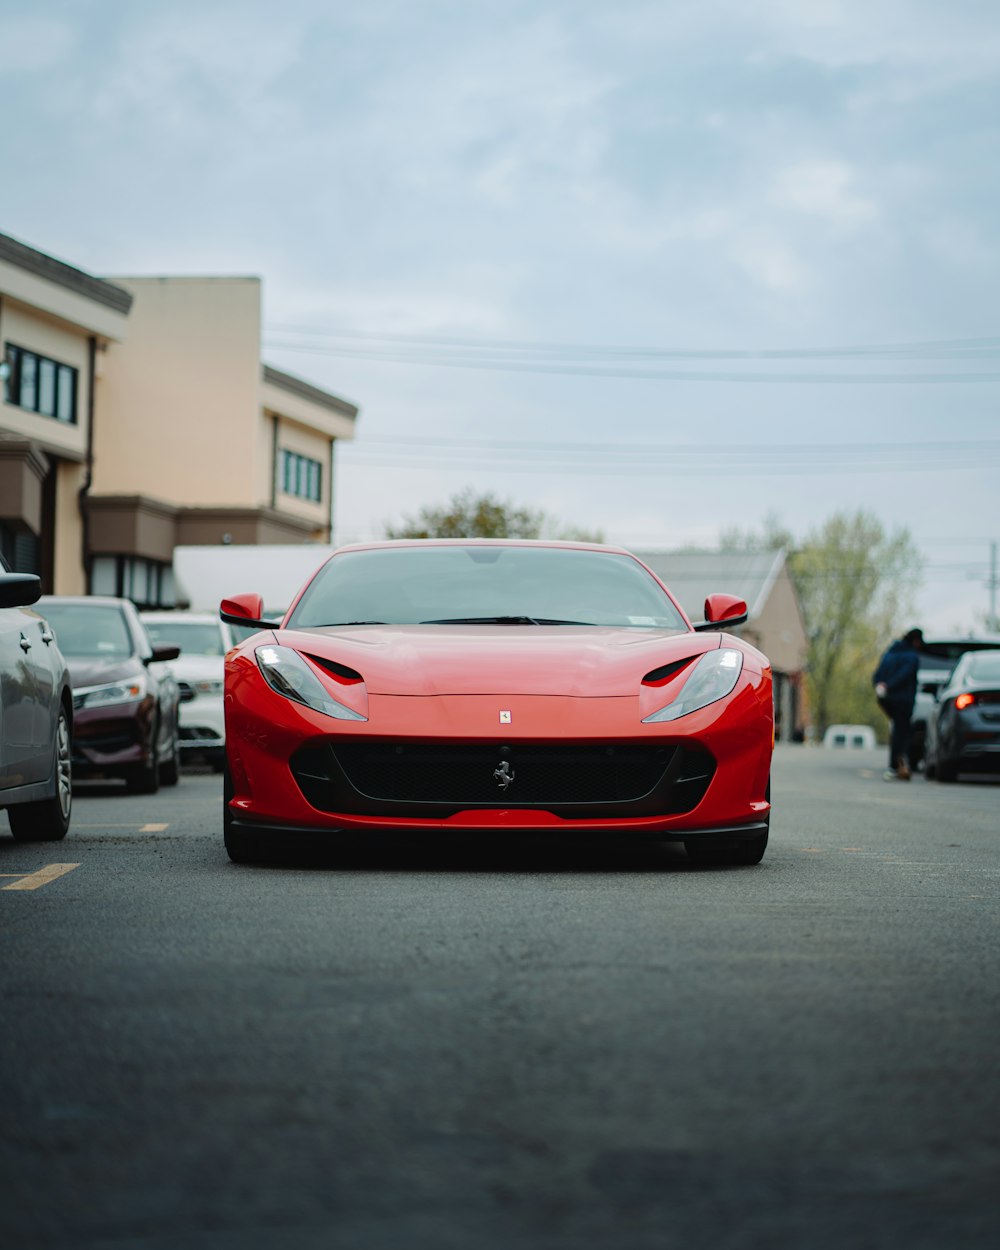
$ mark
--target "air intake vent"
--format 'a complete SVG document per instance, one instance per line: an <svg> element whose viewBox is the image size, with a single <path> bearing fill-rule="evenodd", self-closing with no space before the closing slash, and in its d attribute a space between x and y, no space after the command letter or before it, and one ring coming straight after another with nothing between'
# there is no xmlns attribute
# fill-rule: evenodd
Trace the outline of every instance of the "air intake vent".
<svg viewBox="0 0 1000 1250"><path fill-rule="evenodd" d="M308 659L322 669L341 684L347 685L360 683L364 680L361 674L351 668L328 659L305 653Z"/></svg>
<svg viewBox="0 0 1000 1250"><path fill-rule="evenodd" d="M698 655L684 658L670 663L647 673L642 680L643 684L653 686L664 685L670 678L701 657Z"/></svg>

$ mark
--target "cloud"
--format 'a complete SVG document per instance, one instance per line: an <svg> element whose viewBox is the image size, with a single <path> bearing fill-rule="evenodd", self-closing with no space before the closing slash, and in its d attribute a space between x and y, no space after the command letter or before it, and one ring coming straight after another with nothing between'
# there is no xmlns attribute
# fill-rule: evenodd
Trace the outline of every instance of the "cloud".
<svg viewBox="0 0 1000 1250"><path fill-rule="evenodd" d="M853 169L844 162L827 159L815 159L797 163L784 169L777 177L768 200L777 207L820 218L839 228L854 229L877 217L877 208L873 202L855 193L852 188L855 178Z"/></svg>
<svg viewBox="0 0 1000 1250"><path fill-rule="evenodd" d="M20 17L0 17L0 49L2 49L3 73L24 75L50 70L68 59L75 43L74 34L66 23L50 18Z"/></svg>

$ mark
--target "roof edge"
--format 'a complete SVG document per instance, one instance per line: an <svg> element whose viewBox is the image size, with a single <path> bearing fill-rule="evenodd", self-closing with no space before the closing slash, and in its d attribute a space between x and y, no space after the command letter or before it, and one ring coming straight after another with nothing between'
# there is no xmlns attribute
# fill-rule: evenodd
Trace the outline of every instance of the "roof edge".
<svg viewBox="0 0 1000 1250"><path fill-rule="evenodd" d="M129 292L29 246L7 235L0 234L0 258L33 274L120 313L128 314L134 299Z"/></svg>
<svg viewBox="0 0 1000 1250"><path fill-rule="evenodd" d="M301 379L283 372L265 364L263 368L263 380L271 385L353 419L357 417L359 411L358 407Z"/></svg>

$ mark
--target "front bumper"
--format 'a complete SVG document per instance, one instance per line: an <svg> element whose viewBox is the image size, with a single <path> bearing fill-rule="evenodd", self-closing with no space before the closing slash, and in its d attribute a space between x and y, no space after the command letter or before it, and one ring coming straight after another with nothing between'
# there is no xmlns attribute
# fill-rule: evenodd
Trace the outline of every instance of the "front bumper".
<svg viewBox="0 0 1000 1250"><path fill-rule="evenodd" d="M113 706L108 708L80 709L75 713L72 734L72 768L75 775L115 775L147 761L150 756L154 701L148 700L141 703Z"/></svg>
<svg viewBox="0 0 1000 1250"><path fill-rule="evenodd" d="M771 808L766 796L773 744L773 718L769 675L749 671L731 696L671 723L642 723L635 697L582 698L525 695L408 697L369 695L369 721L341 723L272 692L248 664L226 695L226 748L233 788L228 816L235 826L275 832L393 830L542 832L552 834L620 833L659 838L759 836ZM486 790L508 747L516 771L519 750L579 750L581 759L594 750L661 750L679 761L674 774L626 796L591 795L585 802L547 801L516 778L511 791L478 798L457 785L446 796L410 793L400 801L388 789L377 793L352 770L349 790L329 762L342 746L411 751L426 747L462 752L484 750ZM684 774L684 760L707 758L713 766L705 786ZM674 783L694 780L683 802ZM447 762L445 780L451 786L454 765ZM506 720L498 723L498 706L502 703Z"/></svg>

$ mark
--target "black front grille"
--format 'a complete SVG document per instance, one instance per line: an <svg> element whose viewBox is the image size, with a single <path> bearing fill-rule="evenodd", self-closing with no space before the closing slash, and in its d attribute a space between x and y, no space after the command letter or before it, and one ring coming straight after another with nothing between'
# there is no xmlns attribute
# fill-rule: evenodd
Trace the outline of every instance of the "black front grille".
<svg viewBox="0 0 1000 1250"><path fill-rule="evenodd" d="M193 686L184 681L179 681L178 684L180 698L180 702L188 702L193 701L196 697L196 692Z"/></svg>
<svg viewBox="0 0 1000 1250"><path fill-rule="evenodd" d="M339 740L302 748L291 760L292 771L306 799L319 810L437 816L464 809L533 808L551 811L568 817L660 814L689 811L701 800L716 766L709 754L670 744L638 744L414 743ZM504 787L505 776L513 779Z"/></svg>

